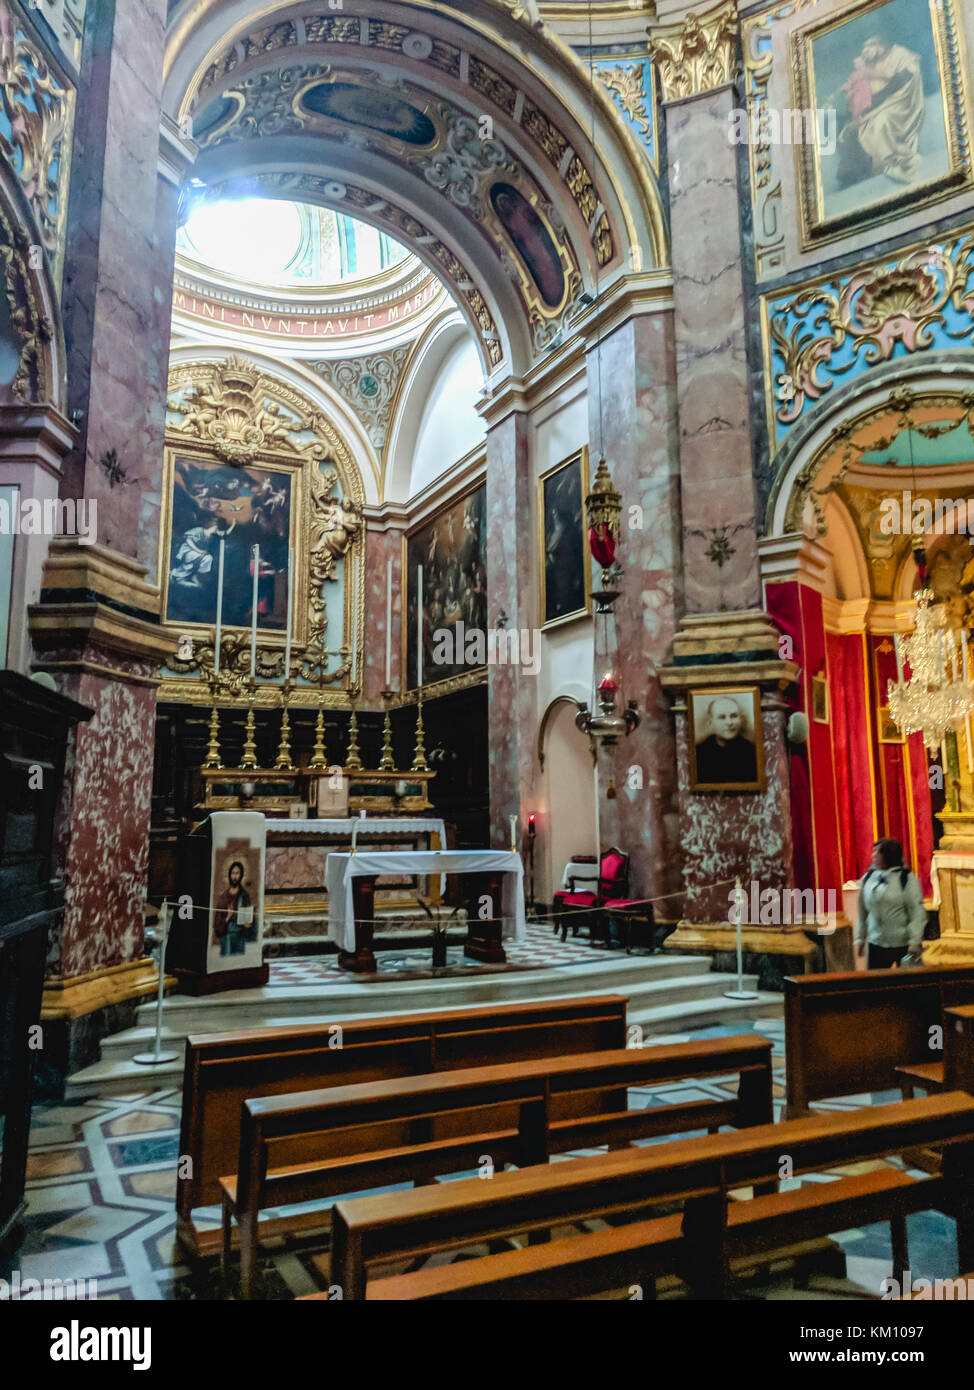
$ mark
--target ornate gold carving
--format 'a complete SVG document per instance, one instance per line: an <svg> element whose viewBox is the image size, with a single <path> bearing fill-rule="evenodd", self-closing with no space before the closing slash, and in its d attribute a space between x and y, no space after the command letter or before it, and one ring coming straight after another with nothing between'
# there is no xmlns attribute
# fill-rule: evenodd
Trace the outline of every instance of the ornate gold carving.
<svg viewBox="0 0 974 1390"><path fill-rule="evenodd" d="M308 683L291 688L291 705L316 705L325 685L341 685L348 673L347 661L325 674L327 631L325 584L337 581L337 561L356 552L362 543L364 491L351 451L329 420L296 391L242 359L231 356L228 360L176 366L170 374L167 474L167 497L171 489L173 451L223 459L238 466L257 462L269 468L290 468L297 478L292 496L295 562L306 595L303 608L296 602L292 676ZM213 680L214 648L212 631L192 636L192 652L186 659L170 658L163 684L164 698L200 703ZM250 633L224 629L221 647L220 699L246 696L250 665ZM283 678L283 635L269 643L263 633L257 652L257 676L264 682ZM265 707L279 698L280 686L259 686L256 696L257 706ZM162 538L161 572L170 548L171 517L167 517ZM168 624L184 633L191 624ZM352 622L360 623L361 613L352 615Z"/></svg>
<svg viewBox="0 0 974 1390"><path fill-rule="evenodd" d="M737 28L736 4L731 1L701 17L691 12L679 25L648 28L650 56L659 71L664 101L673 101L711 91L730 82L734 77Z"/></svg>
<svg viewBox="0 0 974 1390"><path fill-rule="evenodd" d="M0 106L11 131L8 136L0 129L0 152L12 166L34 213L41 242L53 259L60 251L58 234L65 200L69 122L72 110L73 91L59 83L37 46L20 31L7 5L0 0Z"/></svg>
<svg viewBox="0 0 974 1390"><path fill-rule="evenodd" d="M597 67L595 71L596 77L610 93L617 95L625 112L639 128L644 137L649 138L652 133L651 121L646 108L643 86L643 68L641 63L607 67Z"/></svg>
<svg viewBox="0 0 974 1390"><path fill-rule="evenodd" d="M10 220L0 203L0 265L11 325L20 340L20 360L10 388L15 398L23 402L37 402L49 399L53 383L49 379L49 344L52 337L52 326L40 309L28 267L29 244L27 234Z"/></svg>
<svg viewBox="0 0 974 1390"><path fill-rule="evenodd" d="M371 444L381 456L385 446L388 426L396 399L399 383L412 352L412 346L403 346L368 356L336 360L316 360L308 363L309 367L339 392L366 426Z"/></svg>

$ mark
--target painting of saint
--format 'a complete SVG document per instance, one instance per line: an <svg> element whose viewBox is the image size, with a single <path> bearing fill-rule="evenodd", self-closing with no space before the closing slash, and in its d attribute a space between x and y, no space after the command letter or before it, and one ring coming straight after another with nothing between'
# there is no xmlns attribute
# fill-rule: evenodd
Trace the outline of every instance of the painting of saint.
<svg viewBox="0 0 974 1390"><path fill-rule="evenodd" d="M761 738L760 692L754 687L725 688L691 692L688 701L690 717L690 745L692 753L691 789L695 791L761 790L763 786L763 763Z"/></svg>
<svg viewBox="0 0 974 1390"><path fill-rule="evenodd" d="M171 502L172 524L167 581L166 620L173 623L213 624L215 620L220 546L224 547L224 582L222 623L226 626L250 626L253 596L253 546L259 547L258 594L258 627L282 632L285 626L292 502L292 480L289 474L252 467L243 467L180 456L174 462Z"/></svg>
<svg viewBox="0 0 974 1390"><path fill-rule="evenodd" d="M436 129L429 117L415 107L391 93L387 93L353 83L336 81L318 83L302 94L301 102L308 111L352 125L360 126L416 146L427 146L436 139Z"/></svg>
<svg viewBox="0 0 974 1390"><path fill-rule="evenodd" d="M828 234L830 224L844 226L875 206L918 201L957 176L951 136L956 118L956 96L948 80L948 33L943 28L942 8L952 0L938 0L942 12L938 15L925 0L882 0L839 20L823 21L796 36L796 64L802 105L834 114L837 138L829 144L805 144L801 153L807 176L803 191L806 228L812 234Z"/></svg>
<svg viewBox="0 0 974 1390"><path fill-rule="evenodd" d="M561 305L565 290L565 276L557 249L542 219L516 187L504 182L497 182L490 189L490 200L498 217L533 279L545 304L554 309Z"/></svg>
<svg viewBox="0 0 974 1390"><path fill-rule="evenodd" d="M211 869L210 907L206 959L208 972L249 968L260 965L262 960L263 850L243 837L234 837L221 847L214 845Z"/></svg>
<svg viewBox="0 0 974 1390"><path fill-rule="evenodd" d="M539 479L538 507L541 545L541 626L559 623L590 613L590 563L584 512L584 498L588 491L587 450L583 450L549 470Z"/></svg>
<svg viewBox="0 0 974 1390"><path fill-rule="evenodd" d="M476 669L483 661L465 659L471 633L487 633L486 489L483 484L407 536L404 542L404 561L407 578L407 611L404 634L405 664L410 688L417 686L417 609L419 565L423 567L423 686ZM446 631L459 640L449 644L454 660L446 665L439 659L444 646L436 636Z"/></svg>

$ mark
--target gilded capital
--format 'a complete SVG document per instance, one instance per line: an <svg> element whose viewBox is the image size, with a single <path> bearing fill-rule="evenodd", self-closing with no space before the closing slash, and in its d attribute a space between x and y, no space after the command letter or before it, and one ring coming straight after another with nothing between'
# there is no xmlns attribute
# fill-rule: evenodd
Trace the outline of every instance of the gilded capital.
<svg viewBox="0 0 974 1390"><path fill-rule="evenodd" d="M728 0L725 4L702 15L691 13L678 23L648 28L649 54L660 75L663 101L668 102L701 94L729 83L734 77L738 23L736 0Z"/></svg>

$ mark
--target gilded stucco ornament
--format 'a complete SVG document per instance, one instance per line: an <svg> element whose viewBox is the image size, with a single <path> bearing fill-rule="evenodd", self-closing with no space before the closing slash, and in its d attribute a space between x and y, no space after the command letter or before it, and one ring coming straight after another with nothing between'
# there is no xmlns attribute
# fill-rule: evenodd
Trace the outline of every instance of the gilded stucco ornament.
<svg viewBox="0 0 974 1390"><path fill-rule="evenodd" d="M701 17L692 11L680 24L649 27L649 53L660 75L663 98L667 102L694 96L714 90L731 82L736 74L737 7L733 0Z"/></svg>
<svg viewBox="0 0 974 1390"><path fill-rule="evenodd" d="M12 166L35 216L41 242L53 259L57 251L63 194L62 179L73 93L58 81L39 49L19 30L8 6L0 1L0 107L6 120L0 128L0 152Z"/></svg>
<svg viewBox="0 0 974 1390"><path fill-rule="evenodd" d="M24 229L13 222L0 203L0 271L3 291L7 301L10 324L19 342L19 362L12 381L7 389L16 401L25 403L49 399L53 384L50 379L50 347L53 331L51 323L41 310L29 270L29 238Z"/></svg>

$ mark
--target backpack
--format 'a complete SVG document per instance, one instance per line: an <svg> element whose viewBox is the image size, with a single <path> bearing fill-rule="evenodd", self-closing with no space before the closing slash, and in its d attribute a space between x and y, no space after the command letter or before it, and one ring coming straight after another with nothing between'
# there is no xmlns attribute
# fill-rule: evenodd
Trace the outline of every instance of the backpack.
<svg viewBox="0 0 974 1390"><path fill-rule="evenodd" d="M908 866L902 865L899 869L901 891L905 890L906 884L910 875L910 870ZM876 871L871 867L863 877L861 887L864 887L867 879ZM889 869L882 872L891 872Z"/></svg>

